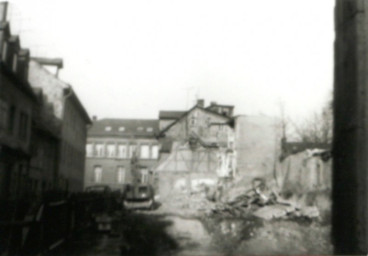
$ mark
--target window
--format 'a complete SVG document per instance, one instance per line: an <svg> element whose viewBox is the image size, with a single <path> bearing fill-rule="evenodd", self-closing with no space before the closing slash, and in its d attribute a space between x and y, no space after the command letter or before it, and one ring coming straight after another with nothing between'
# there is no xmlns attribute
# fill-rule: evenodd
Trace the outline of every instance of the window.
<svg viewBox="0 0 368 256"><path fill-rule="evenodd" d="M16 111L15 106L11 106L9 111L8 122L8 131L11 133L13 133L14 128L14 124Z"/></svg>
<svg viewBox="0 0 368 256"><path fill-rule="evenodd" d="M145 129L142 127L137 127L138 132L139 131L143 131Z"/></svg>
<svg viewBox="0 0 368 256"><path fill-rule="evenodd" d="M100 166L94 166L94 180L96 183L100 183L102 180L102 167Z"/></svg>
<svg viewBox="0 0 368 256"><path fill-rule="evenodd" d="M96 156L103 157L104 155L104 144L96 144Z"/></svg>
<svg viewBox="0 0 368 256"><path fill-rule="evenodd" d="M90 143L86 145L86 155L89 157L93 156L93 144Z"/></svg>
<svg viewBox="0 0 368 256"><path fill-rule="evenodd" d="M129 158L132 158L134 153L135 154L136 154L137 148L137 146L135 145L130 145L129 148Z"/></svg>
<svg viewBox="0 0 368 256"><path fill-rule="evenodd" d="M119 126L119 132L124 132L125 131L125 127L121 126L120 128Z"/></svg>
<svg viewBox="0 0 368 256"><path fill-rule="evenodd" d="M222 112L223 115L229 115L229 109L225 108L224 108Z"/></svg>
<svg viewBox="0 0 368 256"><path fill-rule="evenodd" d="M27 138L28 126L28 115L26 113L22 112L20 114L19 127L18 134L21 139L25 139Z"/></svg>
<svg viewBox="0 0 368 256"><path fill-rule="evenodd" d="M107 156L111 158L115 157L116 153L116 151L115 153L116 149L115 144L108 144L107 147Z"/></svg>
<svg viewBox="0 0 368 256"><path fill-rule="evenodd" d="M112 130L111 126L106 126L105 129L105 131L111 131Z"/></svg>
<svg viewBox="0 0 368 256"><path fill-rule="evenodd" d="M148 183L148 172L147 168L142 168L141 171L141 183Z"/></svg>
<svg viewBox="0 0 368 256"><path fill-rule="evenodd" d="M211 121L211 119L210 118L206 118L206 126L209 127L210 127Z"/></svg>
<svg viewBox="0 0 368 256"><path fill-rule="evenodd" d="M0 129L5 129L7 125L8 111L8 106L6 102L0 99Z"/></svg>
<svg viewBox="0 0 368 256"><path fill-rule="evenodd" d="M157 159L159 154L159 146L157 145L153 145L152 148L152 153L151 158L153 159Z"/></svg>
<svg viewBox="0 0 368 256"><path fill-rule="evenodd" d="M145 130L148 132L153 132L153 128L151 127L149 127Z"/></svg>
<svg viewBox="0 0 368 256"><path fill-rule="evenodd" d="M148 159L150 155L149 145L142 145L141 148L140 154L140 158L144 159Z"/></svg>
<svg viewBox="0 0 368 256"><path fill-rule="evenodd" d="M6 61L7 53L7 44L5 41L3 46L2 53L2 61L5 62Z"/></svg>
<svg viewBox="0 0 368 256"><path fill-rule="evenodd" d="M192 125L196 125L197 123L197 112L194 112L190 117L190 124Z"/></svg>
<svg viewBox="0 0 368 256"><path fill-rule="evenodd" d="M127 146L125 145L118 145L118 157L121 158L126 158L127 156Z"/></svg>
<svg viewBox="0 0 368 256"><path fill-rule="evenodd" d="M17 54L15 54L13 55L12 70L14 72L16 72L17 68L17 60L18 58Z"/></svg>
<svg viewBox="0 0 368 256"><path fill-rule="evenodd" d="M122 166L118 166L117 173L117 183L122 184L125 182L125 168Z"/></svg>

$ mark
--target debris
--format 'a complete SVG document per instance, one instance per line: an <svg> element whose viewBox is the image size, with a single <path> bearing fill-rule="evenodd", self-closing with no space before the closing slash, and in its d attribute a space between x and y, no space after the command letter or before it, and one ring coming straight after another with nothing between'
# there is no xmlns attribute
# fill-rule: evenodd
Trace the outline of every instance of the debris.
<svg viewBox="0 0 368 256"><path fill-rule="evenodd" d="M260 208L252 214L255 215L257 217L267 220L273 219L276 218L280 218L285 216L295 211L296 210L294 206L279 205L275 204L277 205L271 205Z"/></svg>

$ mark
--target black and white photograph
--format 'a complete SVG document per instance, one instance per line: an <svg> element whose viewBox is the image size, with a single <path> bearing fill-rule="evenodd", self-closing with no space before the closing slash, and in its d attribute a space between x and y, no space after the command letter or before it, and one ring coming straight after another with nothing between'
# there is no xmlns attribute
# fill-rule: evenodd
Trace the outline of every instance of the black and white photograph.
<svg viewBox="0 0 368 256"><path fill-rule="evenodd" d="M0 256L234 256L257 255L368 255L368 0L104 0L0 0Z"/></svg>

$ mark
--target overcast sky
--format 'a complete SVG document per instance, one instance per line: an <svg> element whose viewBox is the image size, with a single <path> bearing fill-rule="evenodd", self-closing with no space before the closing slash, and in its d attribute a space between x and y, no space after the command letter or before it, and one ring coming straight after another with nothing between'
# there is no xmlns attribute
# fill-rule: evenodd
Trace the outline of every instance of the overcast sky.
<svg viewBox="0 0 368 256"><path fill-rule="evenodd" d="M211 101L235 105L235 114L256 114L279 115L279 102L283 101L288 115L295 119L300 119L320 110L332 92L334 27L333 22L334 0L242 0L238 1L224 0L109 0L99 1L35 0L10 0L9 17L12 33L20 36L22 47L29 48L33 56L64 58L64 67L59 77L72 85L90 115L96 115L100 118L106 117L129 118L158 118L158 110L182 110L192 105L196 97L205 98L206 104Z"/></svg>

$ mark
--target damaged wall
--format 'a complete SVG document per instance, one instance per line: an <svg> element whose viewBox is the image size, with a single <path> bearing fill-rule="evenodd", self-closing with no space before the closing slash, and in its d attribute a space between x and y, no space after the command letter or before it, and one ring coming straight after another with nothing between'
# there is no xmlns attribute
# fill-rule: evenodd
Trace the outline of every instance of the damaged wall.
<svg viewBox="0 0 368 256"><path fill-rule="evenodd" d="M247 116L243 115L241 116L237 116L235 120L235 149L237 153L237 177L249 177L249 181L254 177L268 177L272 175L274 168L275 160L277 161L281 151L280 140L281 142L281 131L275 118L262 115L256 116Z"/></svg>
<svg viewBox="0 0 368 256"><path fill-rule="evenodd" d="M280 192L283 193L295 194L299 196L307 193L330 190L332 186L331 177L331 159L324 159L320 156L314 154L320 150L307 150L296 154L290 155L277 165L275 178L277 179L277 186Z"/></svg>
<svg viewBox="0 0 368 256"><path fill-rule="evenodd" d="M194 192L201 188L202 185L215 185L217 182L217 177L216 173L203 173L185 172L181 172L163 171L159 173L159 196L163 199L174 193L188 193L188 182L190 182L191 190Z"/></svg>

